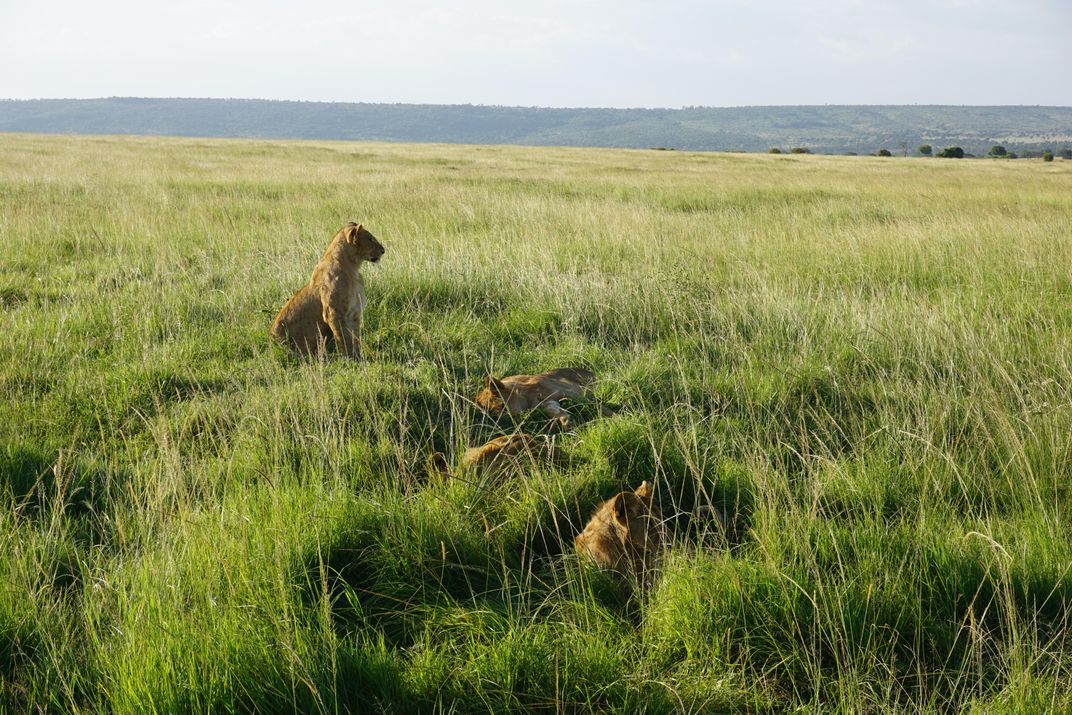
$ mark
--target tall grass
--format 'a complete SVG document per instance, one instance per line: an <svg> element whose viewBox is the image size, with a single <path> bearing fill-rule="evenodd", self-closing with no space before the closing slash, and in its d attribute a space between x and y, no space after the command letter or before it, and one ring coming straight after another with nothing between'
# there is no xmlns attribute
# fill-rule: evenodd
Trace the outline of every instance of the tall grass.
<svg viewBox="0 0 1072 715"><path fill-rule="evenodd" d="M1072 173L1068 165L449 146L6 136L0 137L0 535L0 707L12 712L369 711L651 710L1031 711L1072 708L1070 676L1072 412ZM424 465L435 450L451 455L516 426L478 413L469 401L486 377L577 364L592 367L615 417L578 405L575 431L560 435L532 416L520 427L552 436L561 455L494 489L433 475ZM388 248L381 265L366 268L365 362L302 362L267 341L271 316L303 282L334 231L348 220L362 221ZM632 601L572 553L571 540L598 501L646 479L654 484L673 538L653 587ZM727 511L725 531L694 523L688 515L702 502Z"/></svg>

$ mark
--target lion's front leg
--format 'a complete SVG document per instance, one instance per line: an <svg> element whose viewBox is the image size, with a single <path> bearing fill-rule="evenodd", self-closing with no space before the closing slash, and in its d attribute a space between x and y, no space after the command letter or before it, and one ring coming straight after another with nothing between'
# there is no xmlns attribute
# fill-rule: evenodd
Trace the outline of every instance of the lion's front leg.
<svg viewBox="0 0 1072 715"><path fill-rule="evenodd" d="M344 312L336 309L330 303L325 302L323 316L341 353L356 360L361 358L359 338L358 334L359 326L358 321L348 320Z"/></svg>
<svg viewBox="0 0 1072 715"><path fill-rule="evenodd" d="M360 313L353 310L353 297L345 284L338 281L323 283L321 290L322 315L340 352L344 355L356 359L360 359L359 325Z"/></svg>
<svg viewBox="0 0 1072 715"><path fill-rule="evenodd" d="M361 319L360 314L344 322L344 332L348 334L349 338L349 344L343 347L345 354L354 359L362 359L362 354L360 337Z"/></svg>
<svg viewBox="0 0 1072 715"><path fill-rule="evenodd" d="M562 428L568 428L570 425L570 415L561 405L558 401L549 399L540 404L540 410L549 417L557 421Z"/></svg>

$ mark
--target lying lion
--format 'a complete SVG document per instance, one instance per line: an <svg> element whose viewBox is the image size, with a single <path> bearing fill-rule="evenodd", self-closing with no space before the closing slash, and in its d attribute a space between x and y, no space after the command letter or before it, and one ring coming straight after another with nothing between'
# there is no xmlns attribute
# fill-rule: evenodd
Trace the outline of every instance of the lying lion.
<svg viewBox="0 0 1072 715"><path fill-rule="evenodd" d="M495 438L480 446L467 449L460 460L460 469L484 481L495 483L501 480L503 476L533 459L547 457L552 452L546 441L521 433L516 433ZM432 456L432 469L446 476L451 471L445 456L439 451Z"/></svg>
<svg viewBox="0 0 1072 715"><path fill-rule="evenodd" d="M284 306L271 325L270 334L273 338L302 354L319 355L324 353L328 345L333 344L346 356L357 359L361 357L359 333L362 315L366 303L363 279L358 270L365 261L378 262L384 253L384 248L373 235L360 225L350 222L335 235L323 256L314 269L310 280Z"/></svg>
<svg viewBox="0 0 1072 715"><path fill-rule="evenodd" d="M483 479L497 481L512 468L517 468L525 457L541 453L546 450L546 445L528 435L519 433L498 437L481 446L467 449L461 458L461 467L472 472Z"/></svg>
<svg viewBox="0 0 1072 715"><path fill-rule="evenodd" d="M663 542L661 510L654 504L649 483L645 481L633 492L623 491L600 505L584 529L575 539L575 545L580 553L589 557L599 564L616 572L626 585L641 583L654 565Z"/></svg>
<svg viewBox="0 0 1072 715"><path fill-rule="evenodd" d="M562 368L536 375L517 375L499 380L489 375L486 387L474 398L477 405L490 412L498 413L507 412L512 415L518 415L533 409L539 409L550 418L558 421L562 427L570 426L570 416L560 403L560 399L569 398L576 399L593 397L592 388L595 382L595 375L589 371L578 368ZM603 415L612 414L603 407Z"/></svg>

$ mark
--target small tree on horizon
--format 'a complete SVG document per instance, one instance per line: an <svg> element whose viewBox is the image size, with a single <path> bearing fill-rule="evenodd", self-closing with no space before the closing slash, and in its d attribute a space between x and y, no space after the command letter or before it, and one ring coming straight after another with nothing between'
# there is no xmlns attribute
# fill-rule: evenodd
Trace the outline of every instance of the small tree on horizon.
<svg viewBox="0 0 1072 715"><path fill-rule="evenodd" d="M892 153L887 149L884 148L877 151L877 156L882 157L891 157Z"/></svg>
<svg viewBox="0 0 1072 715"><path fill-rule="evenodd" d="M1072 148L1063 148L1060 153L1062 159L1068 160L1072 160Z"/></svg>
<svg viewBox="0 0 1072 715"><path fill-rule="evenodd" d="M933 147L928 144L921 144L917 149L918 153L923 156L932 156L933 151Z"/></svg>
<svg viewBox="0 0 1072 715"><path fill-rule="evenodd" d="M989 155L993 157L1004 157L1007 155L1007 151L1004 146L1000 145L995 145L990 148Z"/></svg>
<svg viewBox="0 0 1072 715"><path fill-rule="evenodd" d="M809 148L801 147L793 147L790 149L790 153L795 154L812 154L811 150Z"/></svg>
<svg viewBox="0 0 1072 715"><path fill-rule="evenodd" d="M1042 156L1044 162L1052 162L1054 159L1054 154L1050 151L1045 151Z"/></svg>
<svg viewBox="0 0 1072 715"><path fill-rule="evenodd" d="M775 147L771 147L769 150L770 155L771 154L782 154L782 152L779 148Z"/></svg>
<svg viewBox="0 0 1072 715"><path fill-rule="evenodd" d="M965 154L963 149L957 145L953 147L948 147L943 150L937 155L942 158L963 158Z"/></svg>

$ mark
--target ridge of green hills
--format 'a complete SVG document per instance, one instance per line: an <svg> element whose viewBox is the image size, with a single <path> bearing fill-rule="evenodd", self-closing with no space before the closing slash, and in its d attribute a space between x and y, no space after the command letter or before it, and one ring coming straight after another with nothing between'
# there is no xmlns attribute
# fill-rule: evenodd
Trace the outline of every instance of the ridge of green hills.
<svg viewBox="0 0 1072 715"><path fill-rule="evenodd" d="M984 154L996 143L1018 152L1060 150L1072 145L1072 107L1042 106L863 105L715 107L686 107L678 109L555 108L460 105L340 103L242 99L117 98L0 100L0 132L164 135L280 139L350 140L675 149L703 151L762 151L801 147L817 153L872 153L885 148L895 155L913 154L919 144L962 147L969 153Z"/></svg>

